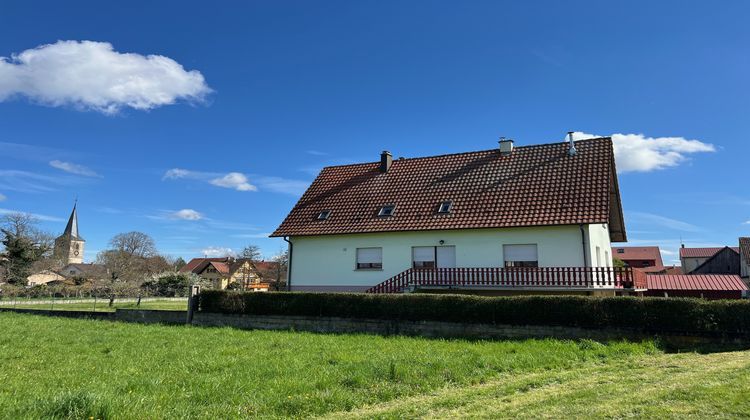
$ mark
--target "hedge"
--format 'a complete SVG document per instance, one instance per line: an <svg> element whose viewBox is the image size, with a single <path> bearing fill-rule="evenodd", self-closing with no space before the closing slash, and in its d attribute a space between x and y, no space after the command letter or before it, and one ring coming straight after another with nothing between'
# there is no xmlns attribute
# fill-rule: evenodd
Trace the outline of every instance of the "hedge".
<svg viewBox="0 0 750 420"><path fill-rule="evenodd" d="M200 294L200 311L226 314L275 315L416 321L435 321L484 324L565 326L591 328L620 328L651 332L667 332L750 335L750 300L706 300L690 298L589 297L583 296L541 296L485 297L461 295L417 294L379 294L282 292L248 293L225 291L205 291Z"/></svg>

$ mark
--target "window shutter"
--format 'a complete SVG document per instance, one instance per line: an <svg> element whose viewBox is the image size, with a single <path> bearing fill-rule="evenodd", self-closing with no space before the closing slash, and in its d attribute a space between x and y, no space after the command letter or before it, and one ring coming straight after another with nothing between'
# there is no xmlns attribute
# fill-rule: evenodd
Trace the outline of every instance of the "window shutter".
<svg viewBox="0 0 750 420"><path fill-rule="evenodd" d="M357 251L357 263L364 264L382 263L382 248L358 248Z"/></svg>
<svg viewBox="0 0 750 420"><path fill-rule="evenodd" d="M435 261L435 247L413 247L413 261Z"/></svg>
<svg viewBox="0 0 750 420"><path fill-rule="evenodd" d="M538 261L537 244L529 244L527 245L503 245L504 259L506 261Z"/></svg>

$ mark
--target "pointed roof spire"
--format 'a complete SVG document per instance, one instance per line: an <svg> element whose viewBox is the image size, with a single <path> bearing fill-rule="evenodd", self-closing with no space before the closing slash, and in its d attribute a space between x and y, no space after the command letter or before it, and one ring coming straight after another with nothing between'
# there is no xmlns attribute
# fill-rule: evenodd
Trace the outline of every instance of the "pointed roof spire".
<svg viewBox="0 0 750 420"><path fill-rule="evenodd" d="M70 235L72 238L81 240L84 239L79 236L77 214L77 198L76 198L73 209L63 235Z"/></svg>

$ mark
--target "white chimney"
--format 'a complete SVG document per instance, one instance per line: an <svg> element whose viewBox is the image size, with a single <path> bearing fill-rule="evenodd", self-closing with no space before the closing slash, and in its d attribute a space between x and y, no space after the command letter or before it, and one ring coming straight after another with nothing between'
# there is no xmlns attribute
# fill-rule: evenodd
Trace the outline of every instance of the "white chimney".
<svg viewBox="0 0 750 420"><path fill-rule="evenodd" d="M569 143L570 147L568 153L570 156L574 156L578 153L577 152L573 138L573 133L575 132L570 131L569 133L568 131Z"/></svg>
<svg viewBox="0 0 750 420"><path fill-rule="evenodd" d="M512 153L513 149L513 145L514 143L512 139L507 139L504 137L500 137L499 142L499 147L500 153L504 155L508 155Z"/></svg>

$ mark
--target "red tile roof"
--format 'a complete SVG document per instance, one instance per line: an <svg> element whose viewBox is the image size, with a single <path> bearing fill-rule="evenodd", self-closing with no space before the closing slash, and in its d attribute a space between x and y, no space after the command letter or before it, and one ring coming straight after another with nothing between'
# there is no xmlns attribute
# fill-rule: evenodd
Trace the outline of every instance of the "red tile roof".
<svg viewBox="0 0 750 420"><path fill-rule="evenodd" d="M654 260L657 266L663 266L663 263L659 247L657 246L629 247L616 246L612 246L612 256L623 261L634 260ZM623 252L618 251L623 249Z"/></svg>
<svg viewBox="0 0 750 420"><path fill-rule="evenodd" d="M741 291L749 289L738 275L704 274L698 275L647 275L647 289L652 290L716 290L720 291L731 290L737 290Z"/></svg>
<svg viewBox="0 0 750 420"><path fill-rule="evenodd" d="M207 261L225 262L229 259L226 257L221 257L219 258L195 258L191 259L188 263L179 270L181 272L191 272Z"/></svg>
<svg viewBox="0 0 750 420"><path fill-rule="evenodd" d="M394 160L388 172L382 173L377 162L324 168L272 236L294 236L401 231L513 227L609 223L613 241L625 241L625 236L611 138L576 141L577 156L568 156L568 143L516 147L510 155L502 155L497 149L438 156ZM394 216L378 217L378 211L383 205L395 205ZM442 201L452 201L450 214L438 214L437 209ZM318 216L324 210L331 210L328 220L318 220Z"/></svg>
<svg viewBox="0 0 750 420"><path fill-rule="evenodd" d="M750 237L740 237L739 240L739 251L741 256L743 260L748 262L749 264L750 262Z"/></svg>
<svg viewBox="0 0 750 420"><path fill-rule="evenodd" d="M726 247L708 247L706 248L680 248L680 258L709 258ZM736 252L739 252L739 247L729 247Z"/></svg>
<svg viewBox="0 0 750 420"><path fill-rule="evenodd" d="M229 263L212 261L209 263L220 273L225 275L230 273Z"/></svg>

